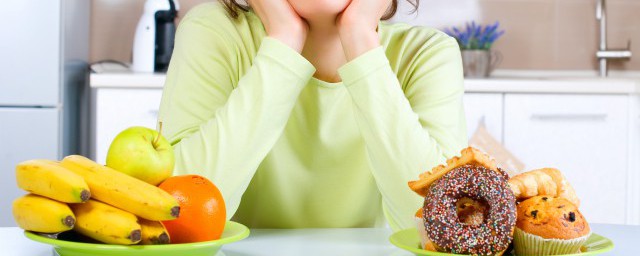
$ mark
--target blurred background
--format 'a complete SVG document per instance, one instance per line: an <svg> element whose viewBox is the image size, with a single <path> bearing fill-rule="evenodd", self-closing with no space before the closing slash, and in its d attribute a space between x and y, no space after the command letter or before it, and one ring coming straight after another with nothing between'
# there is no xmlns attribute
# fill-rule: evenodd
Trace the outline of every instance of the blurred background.
<svg viewBox="0 0 640 256"><path fill-rule="evenodd" d="M465 102L469 135L472 144L489 152L513 173L543 167L557 167L568 177L583 200L583 213L593 223L640 224L640 55L640 0L422 0L417 13L411 13L411 6L400 0L400 10L391 21L451 30L454 26L463 32L471 22L485 27L500 22L494 33L505 32L487 47L466 48L461 45L465 66ZM23 193L15 185L14 166L21 161L38 158L57 159L70 154L83 154L103 163L110 143L119 131L134 125L155 127L164 78L162 63L167 60L167 52L157 52L172 47L174 29L190 8L211 0L23 0L6 2L8 24L0 44L0 205L0 226L15 226L10 212L12 199Z"/></svg>
<svg viewBox="0 0 640 256"><path fill-rule="evenodd" d="M596 0L458 0L454 1L438 0L421 0L418 12L410 15L411 6L403 0L399 0L401 7L393 21L401 21L416 25L424 25L439 28L463 24L473 20L483 23L492 23L499 20L502 26L508 33L496 43L495 49L503 53L504 59L500 66L501 69L583 70L597 70L597 60L593 57L598 46L598 22L595 18L596 8ZM130 62L133 39L137 23L143 10L144 0L92 0L91 33L91 61L110 59ZM640 49L640 4L638 0L607 0L609 45L620 48L627 46L627 41L631 40L631 49ZM612 69L640 71L640 57L628 61L611 63ZM194 6L211 0L180 0L181 16Z"/></svg>

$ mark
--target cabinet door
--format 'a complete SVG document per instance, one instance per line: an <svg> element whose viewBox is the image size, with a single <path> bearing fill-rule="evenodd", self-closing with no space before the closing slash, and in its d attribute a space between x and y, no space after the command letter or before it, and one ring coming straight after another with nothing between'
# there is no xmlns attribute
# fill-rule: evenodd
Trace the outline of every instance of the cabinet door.
<svg viewBox="0 0 640 256"><path fill-rule="evenodd" d="M502 142L503 108L503 95L499 93L466 93L464 96L464 105L467 123L468 136L471 137L476 130L480 122L484 121L488 131L496 140Z"/></svg>
<svg viewBox="0 0 640 256"><path fill-rule="evenodd" d="M1 190L0 203L0 226L16 226L12 214L12 201L16 198L26 193L18 188L16 184L15 169L16 164L23 161L31 159L59 159L59 139L58 109L16 108L0 108L0 186Z"/></svg>
<svg viewBox="0 0 640 256"><path fill-rule="evenodd" d="M628 200L629 208L627 212L627 224L640 225L640 95L629 96L631 100L630 115L629 114L630 121L630 136L629 143L631 143L629 156L629 179L630 185L627 190L630 198Z"/></svg>
<svg viewBox="0 0 640 256"><path fill-rule="evenodd" d="M0 105L23 106L57 106L59 101L60 68L60 49L61 5L60 1L2 1L3 15L6 24L2 28L2 40L0 40L0 82Z"/></svg>
<svg viewBox="0 0 640 256"><path fill-rule="evenodd" d="M627 196L628 120L628 96L618 95L516 95L506 94L505 99L505 145L531 169L545 167L555 167L562 171L576 190L581 201L580 210L591 223L610 223L621 224L625 222L627 203Z"/></svg>
<svg viewBox="0 0 640 256"><path fill-rule="evenodd" d="M93 158L100 163L105 164L108 149L112 141L118 133L127 128L133 126L143 126L155 129L160 102L162 93L162 89L97 89L96 94L95 117L94 149L95 155Z"/></svg>

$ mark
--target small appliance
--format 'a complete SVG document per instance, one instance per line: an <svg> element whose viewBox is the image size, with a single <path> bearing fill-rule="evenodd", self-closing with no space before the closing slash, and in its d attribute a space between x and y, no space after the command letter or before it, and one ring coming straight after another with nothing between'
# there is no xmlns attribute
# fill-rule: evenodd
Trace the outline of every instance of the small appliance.
<svg viewBox="0 0 640 256"><path fill-rule="evenodd" d="M177 16L179 7L177 0L147 0L145 4L143 14L137 26L134 42L132 64L132 70L136 72L166 72L173 51L176 28L174 21Z"/></svg>

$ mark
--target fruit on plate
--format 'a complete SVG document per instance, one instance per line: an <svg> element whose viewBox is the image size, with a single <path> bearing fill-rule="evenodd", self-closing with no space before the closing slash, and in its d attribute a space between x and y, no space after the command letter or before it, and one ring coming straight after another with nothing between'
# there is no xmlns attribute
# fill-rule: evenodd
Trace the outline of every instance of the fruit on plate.
<svg viewBox="0 0 640 256"><path fill-rule="evenodd" d="M14 219L21 228L32 231L46 233L57 233L73 229L76 219L73 213L67 204L44 197L32 194L28 194L14 200L12 208Z"/></svg>
<svg viewBox="0 0 640 256"><path fill-rule="evenodd" d="M172 176L158 186L172 195L180 202L181 214L177 219L163 222L171 237L172 243L184 243L208 241L219 239L223 231L226 220L226 210L223 198L217 187L210 181L202 176L194 175Z"/></svg>
<svg viewBox="0 0 640 256"><path fill-rule="evenodd" d="M32 193L54 199L58 201L69 203L78 203L87 201L91 195L89 187L83 178L71 171L61 166L56 162L48 160L29 160L19 163L16 167L16 177L18 187Z"/></svg>
<svg viewBox="0 0 640 256"><path fill-rule="evenodd" d="M137 217L130 213L104 203L92 199L84 203L71 205L72 210L76 217L77 221L74 230L81 234L102 242L110 244L119 244L126 245L139 243L141 239L141 228L137 221Z"/></svg>
<svg viewBox="0 0 640 256"><path fill-rule="evenodd" d="M172 175L174 164L174 153L172 147L166 139L158 131L144 127L131 127L118 134L111 144L107 154L106 165L116 170L156 186L164 180Z"/></svg>
<svg viewBox="0 0 640 256"><path fill-rule="evenodd" d="M140 244L146 245L163 244L170 244L170 237L164 225L159 221L152 221L140 218L137 220L141 227L141 240Z"/></svg>
<svg viewBox="0 0 640 256"><path fill-rule="evenodd" d="M97 163L85 157L77 155L66 156L61 162L61 165L83 177L89 186L92 193L92 197L96 199L124 210L146 219L159 221L175 219L179 216L180 208L178 201L168 193L159 188L115 170Z"/></svg>

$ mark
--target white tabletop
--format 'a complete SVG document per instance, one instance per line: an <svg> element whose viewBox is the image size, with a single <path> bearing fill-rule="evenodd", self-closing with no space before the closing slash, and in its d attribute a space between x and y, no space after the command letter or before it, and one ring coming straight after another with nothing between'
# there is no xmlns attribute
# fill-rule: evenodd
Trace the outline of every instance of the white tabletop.
<svg viewBox="0 0 640 256"><path fill-rule="evenodd" d="M389 229L374 228L372 229L317 229L273 230L259 229L251 230L251 235L242 241L223 246L221 256L278 255L282 256L315 255L345 255L356 256L361 255L374 256L378 255L405 256L410 256L411 254L395 247L388 242L388 238L391 233ZM21 228L0 228L0 255L21 256L49 256L54 255L51 246L31 241L24 237ZM591 224L593 232L600 234L613 240L616 248L606 255L637 255L638 250L636 245L640 242L640 226L609 225L597 224Z"/></svg>

